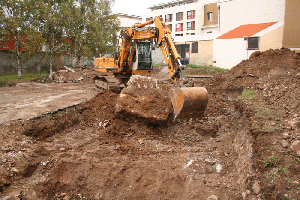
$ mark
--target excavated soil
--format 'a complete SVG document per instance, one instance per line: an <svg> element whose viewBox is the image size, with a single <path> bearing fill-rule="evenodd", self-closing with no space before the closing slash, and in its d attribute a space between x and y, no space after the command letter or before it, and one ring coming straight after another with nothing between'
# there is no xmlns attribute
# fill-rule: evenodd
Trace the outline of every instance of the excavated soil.
<svg viewBox="0 0 300 200"><path fill-rule="evenodd" d="M141 119L145 122L150 125L162 125L166 124L170 117L172 113L172 107L171 100L168 96L168 91L172 86L170 82L166 82L162 81L149 77L138 75L133 75L127 83L127 87L122 90L117 100L116 108L116 112L120 115L123 115L118 117L132 117L136 119Z"/></svg>
<svg viewBox="0 0 300 200"><path fill-rule="evenodd" d="M1 197L5 199L170 199L300 199L299 173L300 169L299 144L299 116L300 106L299 93L300 71L300 55L286 49L279 49L256 53L227 72L217 73L212 79L195 79L195 85L207 87L210 97L209 103L204 118L181 120L176 123L169 122L162 125L149 124L142 118L116 114L115 110L118 94L107 91L100 92L89 102L70 107L30 120L13 121L0 125L1 152L0 157L0 183ZM155 69L154 78L165 78L165 68Z"/></svg>

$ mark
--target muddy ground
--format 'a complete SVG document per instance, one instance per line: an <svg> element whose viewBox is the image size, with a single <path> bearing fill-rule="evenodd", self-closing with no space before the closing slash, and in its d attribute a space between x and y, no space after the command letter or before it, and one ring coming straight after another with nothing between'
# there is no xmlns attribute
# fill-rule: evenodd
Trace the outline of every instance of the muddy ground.
<svg viewBox="0 0 300 200"><path fill-rule="evenodd" d="M254 53L249 60L244 61L229 71L216 74L212 79L195 79L196 86L203 86L208 89L210 100L203 118L181 120L176 123L167 123L161 126L149 124L141 118L128 117L114 113L118 94L106 91L100 92L88 102L81 103L31 120L23 120L11 121L0 125L1 152L0 157L0 189L2 199L208 199L300 199L300 195L299 118L300 103L299 94L300 70L300 55L286 49ZM154 69L153 78L164 78L165 69ZM197 69L188 69L190 74L198 74Z"/></svg>

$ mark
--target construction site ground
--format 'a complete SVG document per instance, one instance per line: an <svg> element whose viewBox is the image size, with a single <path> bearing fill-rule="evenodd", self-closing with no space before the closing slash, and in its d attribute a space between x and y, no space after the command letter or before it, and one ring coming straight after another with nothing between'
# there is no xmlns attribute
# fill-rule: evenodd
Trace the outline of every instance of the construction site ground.
<svg viewBox="0 0 300 200"><path fill-rule="evenodd" d="M195 79L195 85L206 87L209 93L209 103L203 118L194 118L156 125L137 117L128 117L115 113L115 107L119 94L108 91L97 91L90 84L93 71L85 70L82 80L65 78L66 74L57 79L59 83L25 83L18 86L1 88L0 139L0 198L5 199L212 199L300 199L300 136L299 132L300 114L299 84L300 80L300 55L287 49L253 53L249 60L245 60L227 72L214 73L212 78ZM150 76L159 79L166 79L169 75L166 66L156 67ZM213 74L208 70L188 68L188 74ZM25 112L29 114L7 115L8 111L14 113ZM47 105L40 102L52 102ZM156 99L158 105L160 100Z"/></svg>

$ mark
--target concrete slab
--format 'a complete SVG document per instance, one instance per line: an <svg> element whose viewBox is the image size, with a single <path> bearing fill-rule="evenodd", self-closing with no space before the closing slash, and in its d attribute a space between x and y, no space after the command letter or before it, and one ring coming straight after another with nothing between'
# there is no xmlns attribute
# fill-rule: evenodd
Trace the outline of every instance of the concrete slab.
<svg viewBox="0 0 300 200"><path fill-rule="evenodd" d="M49 84L41 83L30 82L28 83L21 83L14 87L4 87L0 88L0 124L9 121L19 119L28 119L32 118L67 107L84 102L91 99L98 91L94 86L94 84L72 83L47 83Z"/></svg>

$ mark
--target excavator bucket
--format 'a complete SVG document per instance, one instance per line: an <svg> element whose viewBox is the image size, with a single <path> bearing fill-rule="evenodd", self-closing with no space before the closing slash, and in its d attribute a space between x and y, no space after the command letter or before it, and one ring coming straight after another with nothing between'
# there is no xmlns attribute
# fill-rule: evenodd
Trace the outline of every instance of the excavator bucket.
<svg viewBox="0 0 300 200"><path fill-rule="evenodd" d="M169 93L169 96L171 100L173 106L174 112L174 120L178 119L199 117L203 116L203 114L207 106L208 102L208 93L205 87L187 87L185 88L172 88Z"/></svg>

